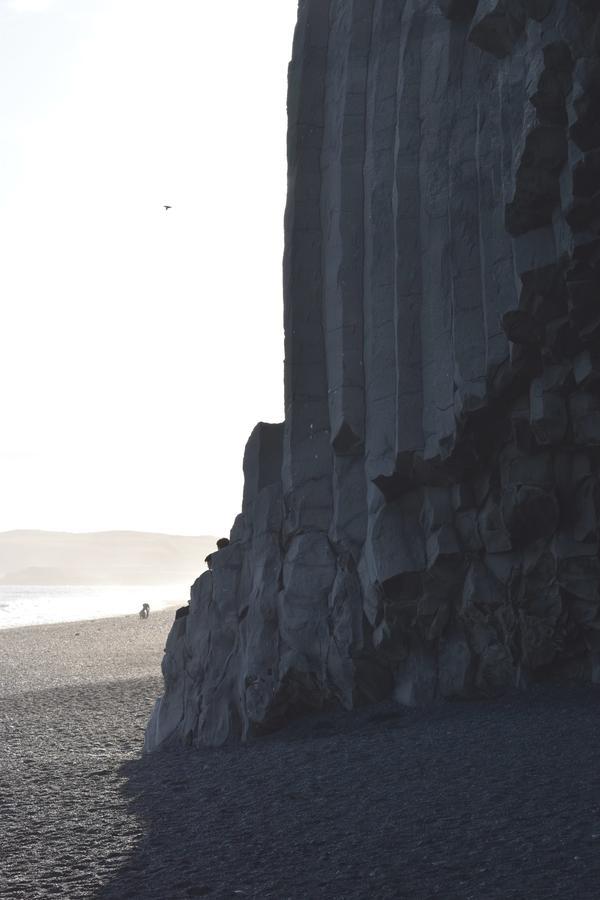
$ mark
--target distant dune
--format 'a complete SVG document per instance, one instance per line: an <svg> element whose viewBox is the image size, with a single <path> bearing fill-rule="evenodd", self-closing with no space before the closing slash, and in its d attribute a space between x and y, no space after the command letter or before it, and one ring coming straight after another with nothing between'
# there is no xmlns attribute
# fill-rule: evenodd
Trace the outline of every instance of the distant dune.
<svg viewBox="0 0 600 900"><path fill-rule="evenodd" d="M208 536L195 537L133 532L65 533L37 531L13 531L0 533L0 584L39 585L92 585L125 584L134 585L191 584L205 568L204 557L215 548L216 537Z"/></svg>

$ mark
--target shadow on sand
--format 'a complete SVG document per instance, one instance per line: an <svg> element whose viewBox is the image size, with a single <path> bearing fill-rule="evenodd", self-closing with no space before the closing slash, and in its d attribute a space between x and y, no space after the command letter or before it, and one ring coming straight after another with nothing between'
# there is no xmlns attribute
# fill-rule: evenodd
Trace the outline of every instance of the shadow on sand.
<svg viewBox="0 0 600 900"><path fill-rule="evenodd" d="M127 803L144 836L114 878L97 896L103 900L122 898L293 898L482 898L597 898L600 875L600 691L596 688L542 688L523 695L514 695L492 703L444 704L425 711L401 711L385 705L351 714L307 718L278 734L244 746L197 752L175 751L160 753L127 763L122 770Z"/></svg>

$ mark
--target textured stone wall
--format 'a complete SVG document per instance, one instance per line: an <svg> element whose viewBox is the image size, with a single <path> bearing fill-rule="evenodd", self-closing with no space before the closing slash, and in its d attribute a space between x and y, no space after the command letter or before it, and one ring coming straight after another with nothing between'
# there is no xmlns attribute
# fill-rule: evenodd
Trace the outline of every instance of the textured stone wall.
<svg viewBox="0 0 600 900"><path fill-rule="evenodd" d="M189 614L175 621L164 659L165 692L147 729L148 750L169 739L210 745L275 727L289 714L329 704L354 705L394 694L400 703L425 703L437 697L484 696L550 676L600 680L599 456L600 452L600 17L598 2L548 0L301 0L289 76L288 193L284 271L285 335L285 423L257 426L246 448L244 501L228 546L193 586Z"/></svg>

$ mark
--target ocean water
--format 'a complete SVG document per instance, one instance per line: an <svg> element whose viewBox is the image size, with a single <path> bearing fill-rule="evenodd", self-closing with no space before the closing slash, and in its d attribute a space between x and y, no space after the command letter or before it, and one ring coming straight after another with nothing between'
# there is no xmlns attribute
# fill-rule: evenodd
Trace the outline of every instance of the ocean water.
<svg viewBox="0 0 600 900"><path fill-rule="evenodd" d="M33 625L85 620L126 615L136 615L144 603L149 603L151 611L184 605L189 600L189 586L179 585L147 586L42 586L0 585L0 629Z"/></svg>

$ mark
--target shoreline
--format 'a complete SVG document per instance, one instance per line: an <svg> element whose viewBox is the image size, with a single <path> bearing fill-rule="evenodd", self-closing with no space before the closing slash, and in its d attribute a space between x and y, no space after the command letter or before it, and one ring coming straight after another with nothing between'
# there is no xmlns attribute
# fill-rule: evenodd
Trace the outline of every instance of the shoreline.
<svg viewBox="0 0 600 900"><path fill-rule="evenodd" d="M46 622L12 625L0 625L0 635L9 632L14 632L23 630L36 629L59 628L63 626L71 626L91 624L99 622L118 622L124 620L139 619L139 612L130 612L117 615L112 614L105 616L98 616L73 620L64 620L53 622ZM151 611L149 619L143 621L147 622L151 619L167 613L172 613L181 606L186 605L184 601L156 609Z"/></svg>
<svg viewBox="0 0 600 900"><path fill-rule="evenodd" d="M175 608L189 601L190 587L179 582L161 585L120 584L108 585L46 585L42 586L0 585L0 631L27 627L66 624L78 622L87 622L138 615L143 603L148 603L152 614Z"/></svg>

